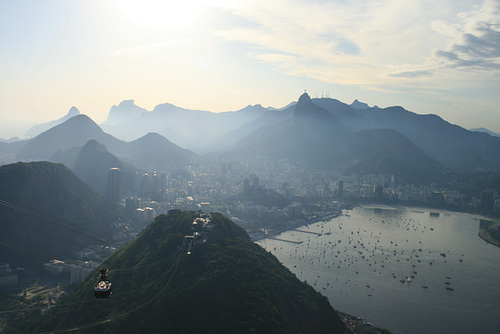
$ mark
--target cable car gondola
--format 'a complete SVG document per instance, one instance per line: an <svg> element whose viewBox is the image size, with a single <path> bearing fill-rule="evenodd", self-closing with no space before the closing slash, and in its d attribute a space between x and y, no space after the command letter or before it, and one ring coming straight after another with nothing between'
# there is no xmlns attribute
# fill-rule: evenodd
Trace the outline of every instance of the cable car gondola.
<svg viewBox="0 0 500 334"><path fill-rule="evenodd" d="M107 275L108 269L101 269L100 272L100 276L101 274L99 281L94 289L94 297L97 299L104 299L109 298L109 297L111 293L111 287L112 283L107 279Z"/></svg>

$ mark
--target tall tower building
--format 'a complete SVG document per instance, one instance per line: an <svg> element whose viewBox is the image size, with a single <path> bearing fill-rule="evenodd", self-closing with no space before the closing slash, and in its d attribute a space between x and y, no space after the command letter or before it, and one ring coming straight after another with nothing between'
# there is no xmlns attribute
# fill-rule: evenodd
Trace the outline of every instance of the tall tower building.
<svg viewBox="0 0 500 334"><path fill-rule="evenodd" d="M482 208L489 210L493 210L494 206L494 192L491 190L485 190L481 192L480 199L480 204Z"/></svg>
<svg viewBox="0 0 500 334"><path fill-rule="evenodd" d="M107 197L114 202L118 202L121 198L121 170L118 168L109 168L108 173L107 196Z"/></svg>
<svg viewBox="0 0 500 334"><path fill-rule="evenodd" d="M344 183L343 185L343 180L339 180L338 183L338 197L341 198L343 197L343 189L344 191L343 187Z"/></svg>
<svg viewBox="0 0 500 334"><path fill-rule="evenodd" d="M375 185L374 188L374 197L378 199L383 199L383 193L384 187L381 185Z"/></svg>

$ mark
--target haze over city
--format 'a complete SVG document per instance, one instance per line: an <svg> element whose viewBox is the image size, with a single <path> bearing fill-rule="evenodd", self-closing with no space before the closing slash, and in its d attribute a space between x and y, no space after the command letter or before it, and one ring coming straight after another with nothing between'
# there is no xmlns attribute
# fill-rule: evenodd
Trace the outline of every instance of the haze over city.
<svg viewBox="0 0 500 334"><path fill-rule="evenodd" d="M218 112L238 110L249 104L260 104L280 108L295 100L305 88L312 97L328 96L349 104L355 99L382 107L398 105L420 114L434 113L452 123L468 128L486 127L500 133L498 113L500 80L500 2L495 0L477 1L384 1L372 2L320 1L154 1L15 1L1 0L0 5L0 73L0 118L0 137L22 136L31 125L63 117L73 105L97 122L104 122L111 107L126 99L134 99L137 105L150 110L159 104L168 102L184 108Z"/></svg>
<svg viewBox="0 0 500 334"><path fill-rule="evenodd" d="M500 285L495 283L500 275L500 68L500 0L404 0L356 1L334 0L73 0L0 0L0 333L193 333L388 334L497 333L500 322Z"/></svg>

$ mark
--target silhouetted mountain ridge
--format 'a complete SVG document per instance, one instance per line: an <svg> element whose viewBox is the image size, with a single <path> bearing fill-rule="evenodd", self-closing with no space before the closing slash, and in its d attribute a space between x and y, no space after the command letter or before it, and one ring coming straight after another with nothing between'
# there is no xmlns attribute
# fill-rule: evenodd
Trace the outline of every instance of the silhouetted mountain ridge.
<svg viewBox="0 0 500 334"><path fill-rule="evenodd" d="M446 121L434 114L420 115L398 106L385 108L371 107L356 100L350 105L328 98L312 99L304 92L298 102L283 110L272 110L258 105L248 106L238 111L217 113L206 111L184 109L169 103L159 104L150 112L135 105L132 100L124 101L110 111L110 120L121 112L128 117L124 123L105 126L119 133L125 133L131 138L144 137L153 132L167 138L170 143L183 143L182 147L193 147L200 151L210 149L220 152L226 151L230 154L257 156L261 155L295 161L306 161L314 168L348 168L372 156L361 157L345 153L356 148L359 152L361 136L351 137L360 131L393 130L405 137L405 144L409 140L413 145L409 150L427 162L431 159L441 166L441 170L471 170L500 171L500 139L483 132L470 131ZM176 167L190 160L193 155L164 141L148 139L153 146L162 143L158 150L145 144L143 151L136 148L136 139L129 145L103 132L97 125L82 114L64 123L53 128L30 140L16 146L6 143L0 146L0 158L4 161L12 161L13 152L18 151L17 159L30 161L51 159L55 153L82 146L90 139L95 139L123 161L148 169ZM364 143L371 150L363 150L367 154L384 151L383 140L378 140L379 147L374 147L374 143ZM394 152L390 158L415 164L409 160L411 155L397 149L399 156ZM378 132L378 136L394 136L387 133ZM357 139L356 147L352 146Z"/></svg>
<svg viewBox="0 0 500 334"><path fill-rule="evenodd" d="M34 126L26 132L26 135L31 138L32 138L49 129L60 124L73 117L80 114L79 110L74 106L72 106L67 114L61 118L57 120L52 121Z"/></svg>
<svg viewBox="0 0 500 334"><path fill-rule="evenodd" d="M85 169L90 170L92 164L103 167L108 164L112 167L118 167L126 165L128 169L139 168L150 170L168 170L185 166L195 157L194 153L178 146L159 134L150 133L129 143L121 141L106 133L86 115L78 115L26 142L22 145L17 153L17 158L25 161L46 160L64 163L78 174ZM93 148L93 154L87 154L85 159L80 158L77 164L78 155L82 153L81 148L89 142L93 143L83 151L89 153L89 149ZM97 182L89 182L95 186ZM80 165L80 169L76 169L77 165ZM86 164L88 168L81 167ZM87 183L89 178L84 178Z"/></svg>
<svg viewBox="0 0 500 334"><path fill-rule="evenodd" d="M147 110L136 105L135 106L134 100L124 100L117 106L113 105L110 110L108 116L106 120L102 125L108 125L110 126L125 123L135 119L148 112Z"/></svg>
<svg viewBox="0 0 500 334"><path fill-rule="evenodd" d="M239 138L235 136L233 151L245 154L272 156L294 160L306 161L317 167L336 167L349 168L364 159L372 159L371 152L389 152L398 146L391 145L391 140L378 140L373 144L368 137L366 141L360 141L362 137L354 134L361 131L393 130L404 136L406 145L410 141L409 154L404 150L393 151L391 158L410 164L417 162L411 156L420 157L428 166L422 169L434 171L438 164L447 169L454 170L467 169L471 170L482 169L500 172L500 139L488 135L484 133L472 132L445 121L437 115L420 115L406 110L399 106L385 108L371 107L354 108L337 100L328 98L312 99L304 93L295 106L294 123L285 118L281 122L268 125L264 124L260 127L253 126L251 131L246 131L248 125L239 130L247 135ZM365 146L365 157L346 153L350 151L359 153L361 146ZM379 132L377 136L394 136L387 132ZM333 118L326 115L326 110ZM376 142L380 147L373 147ZM300 122L296 122L299 115ZM397 138L392 140L403 140Z"/></svg>
<svg viewBox="0 0 500 334"><path fill-rule="evenodd" d="M80 114L69 119L63 123L56 126L44 132L32 139L26 142L16 155L18 159L30 161L39 160L50 160L59 151L64 151L71 148L82 146L90 140L93 139L104 145L111 151L115 151L124 146L125 143L104 132L95 122L86 115Z"/></svg>
<svg viewBox="0 0 500 334"><path fill-rule="evenodd" d="M150 112L144 109L139 112L139 107L131 105L131 101L124 101L118 106L113 106L109 113L108 120L102 124L103 129L113 135L126 140L132 140L152 132L165 136L177 144L190 148L207 147L219 136L225 132L237 129L243 125L256 119L268 110L259 105L248 106L237 111L215 113L210 111L186 109L167 103L159 104ZM193 137L194 133L204 133L204 139L201 143L199 138ZM117 118L121 114L129 116Z"/></svg>
<svg viewBox="0 0 500 334"><path fill-rule="evenodd" d="M179 147L166 138L156 133L148 133L148 134L136 140L129 142L124 148L124 149L118 152L127 162L139 168L147 170L153 170L174 169L176 168L185 167L196 155L189 150Z"/></svg>

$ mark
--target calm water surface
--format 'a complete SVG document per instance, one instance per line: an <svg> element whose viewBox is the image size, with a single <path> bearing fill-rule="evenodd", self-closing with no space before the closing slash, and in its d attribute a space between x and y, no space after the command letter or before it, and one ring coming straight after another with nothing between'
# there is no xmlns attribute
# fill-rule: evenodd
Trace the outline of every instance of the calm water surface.
<svg viewBox="0 0 500 334"><path fill-rule="evenodd" d="M301 279L306 281L328 298L335 309L366 318L377 326L388 328L395 333L500 333L500 248L486 243L477 236L481 222L479 217L460 213L400 207L372 207L365 206L343 211L343 215L326 222L320 222L280 234L276 237L283 240L264 239L258 243L279 258L281 262Z"/></svg>

